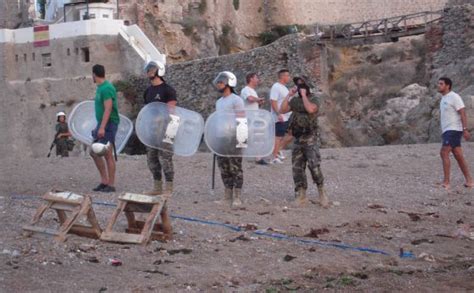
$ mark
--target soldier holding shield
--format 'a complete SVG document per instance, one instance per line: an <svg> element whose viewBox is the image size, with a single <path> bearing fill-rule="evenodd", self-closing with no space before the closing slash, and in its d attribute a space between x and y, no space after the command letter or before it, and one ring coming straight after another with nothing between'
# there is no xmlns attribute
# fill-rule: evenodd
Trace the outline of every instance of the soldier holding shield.
<svg viewBox="0 0 474 293"><path fill-rule="evenodd" d="M243 182L242 157L231 157L217 156L218 166L220 170L223 183L225 187L224 198L225 202L231 202L231 207L236 208L242 205L241 199L240 199ZM242 99L236 94L234 89L237 84L237 79L234 74L228 71L224 71L219 73L212 83L222 95L216 102L216 112L222 111L229 112L235 112L238 117L240 114L244 115L244 104Z"/></svg>
<svg viewBox="0 0 474 293"><path fill-rule="evenodd" d="M144 97L144 103L147 104L154 102L161 102L173 107L177 104L176 92L174 88L169 85L164 81L165 67L160 61L149 61L145 67L145 71L151 83L151 85L145 90ZM166 182L166 192L170 194L173 190L174 169L173 166L173 153L147 147L147 160L148 166L153 176L154 181L153 190L146 193L150 195L159 195L163 193L163 188L162 173L163 171Z"/></svg>

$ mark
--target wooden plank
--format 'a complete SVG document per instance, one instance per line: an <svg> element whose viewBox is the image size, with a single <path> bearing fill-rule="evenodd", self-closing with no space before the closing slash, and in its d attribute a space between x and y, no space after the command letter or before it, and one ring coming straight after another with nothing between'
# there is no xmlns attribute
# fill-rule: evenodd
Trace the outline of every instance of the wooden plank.
<svg viewBox="0 0 474 293"><path fill-rule="evenodd" d="M53 202L53 203L50 208L52 209L66 211L73 211L77 206L78 205L68 203L58 202Z"/></svg>
<svg viewBox="0 0 474 293"><path fill-rule="evenodd" d="M87 204L83 204L82 206L78 206L72 211L70 216L67 219L59 228L59 233L57 237L56 235L56 240L60 241L62 242L66 240L66 235L78 217L79 215L84 213L84 210L87 210L88 206Z"/></svg>
<svg viewBox="0 0 474 293"><path fill-rule="evenodd" d="M107 226L105 230L107 232L112 232L113 227L120 213L122 212L126 205L126 202L120 201L116 209L112 215L111 219L109 221Z"/></svg>
<svg viewBox="0 0 474 293"><path fill-rule="evenodd" d="M23 226L23 230L40 233L57 236L59 235L59 232L57 230L49 228L32 226L30 225L26 225L28 226Z"/></svg>
<svg viewBox="0 0 474 293"><path fill-rule="evenodd" d="M56 210L58 217L59 221L61 225L67 220L67 216L64 210L60 210L58 209Z"/></svg>
<svg viewBox="0 0 474 293"><path fill-rule="evenodd" d="M127 201L141 203L145 203L152 204L161 203L161 204L167 200L161 196L163 195L156 195L152 196L148 195L131 193L124 193L126 194L120 196L118 200Z"/></svg>
<svg viewBox="0 0 474 293"><path fill-rule="evenodd" d="M167 205L166 202L161 211L161 220L163 233L167 235L172 235L172 231L171 220L168 211Z"/></svg>
<svg viewBox="0 0 474 293"><path fill-rule="evenodd" d="M152 210L153 206L153 204L138 203L132 202L127 202L127 204L125 208L124 209L125 212L131 212L148 213Z"/></svg>
<svg viewBox="0 0 474 293"><path fill-rule="evenodd" d="M49 203L45 203L40 206L37 210L31 222L31 226L32 225L36 224L40 220L44 213L52 204L50 201Z"/></svg>
<svg viewBox="0 0 474 293"><path fill-rule="evenodd" d="M128 225L129 227L136 228L137 226L137 224L134 213L133 212L125 211L124 212L127 219Z"/></svg>
<svg viewBox="0 0 474 293"><path fill-rule="evenodd" d="M156 222L159 216L160 216L161 210L163 206L161 204L157 204L155 205L154 205L152 210L149 214L146 220L142 230L143 241L142 244L147 244L150 239L150 237Z"/></svg>
<svg viewBox="0 0 474 293"><path fill-rule="evenodd" d="M101 240L111 242L132 243L138 244L143 242L143 236L140 234L132 234L113 232L103 232L100 238Z"/></svg>
<svg viewBox="0 0 474 293"><path fill-rule="evenodd" d="M91 206L87 214L87 218L93 229L98 239L100 236L102 232L102 230L98 221L93 210L92 205Z"/></svg>
<svg viewBox="0 0 474 293"><path fill-rule="evenodd" d="M100 234L98 235L96 230L92 227L90 227L82 225L75 224L70 228L69 233L84 237L95 239L99 239L100 238Z"/></svg>
<svg viewBox="0 0 474 293"><path fill-rule="evenodd" d="M79 204L84 200L84 196L72 192L66 191L50 191L43 196L43 199L50 201L60 202L69 203Z"/></svg>

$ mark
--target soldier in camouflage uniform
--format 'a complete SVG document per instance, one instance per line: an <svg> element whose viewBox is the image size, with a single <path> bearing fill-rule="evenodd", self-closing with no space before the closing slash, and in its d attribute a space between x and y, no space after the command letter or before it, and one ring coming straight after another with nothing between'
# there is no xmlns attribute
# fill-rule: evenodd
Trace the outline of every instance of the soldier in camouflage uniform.
<svg viewBox="0 0 474 293"><path fill-rule="evenodd" d="M173 152L169 152L147 147L147 164L153 176L154 182L153 190L146 193L150 195L160 195L164 191L171 194L173 190L174 171L173 164ZM145 67L145 71L150 81L151 85L145 90L144 97L144 104L155 102L159 102L164 103L170 106L176 106L177 102L176 93L175 89L169 85L164 81L165 67L160 61L149 61ZM165 190L163 188L162 173L163 171L166 182Z"/></svg>
<svg viewBox="0 0 474 293"><path fill-rule="evenodd" d="M217 158L218 166L220 170L223 183L225 187L224 196L224 202L229 203L230 201L232 208L237 208L242 205L241 196L241 191L243 183L242 157L237 156L231 157L224 157L218 156ZM234 112L237 115L244 112L244 105L243 101L239 96L235 94L235 87L237 84L237 77L231 72L225 71L218 74L213 83L216 88L222 95L216 102L216 111ZM237 142L231 141L222 144L228 144L229 146L235 146Z"/></svg>
<svg viewBox="0 0 474 293"><path fill-rule="evenodd" d="M307 203L306 191L308 187L305 170L307 165L313 180L317 185L319 194L319 200L322 207L329 207L329 202L324 189L324 178L320 166L321 159L318 142L319 138L318 130L317 113L319 109L319 99L310 93L310 89L302 78L294 78L296 88L293 88L282 104L281 109L281 113L293 112L290 118L288 130L291 131L295 139L292 154L292 170L295 187L295 197L298 204L303 205ZM299 95L291 98L297 91Z"/></svg>
<svg viewBox="0 0 474 293"><path fill-rule="evenodd" d="M55 116L57 116L57 120L56 129L57 135L55 139L56 151L56 156L67 157L69 157L68 142L69 138L71 135L68 128L68 124L66 122L66 116L64 112L60 112Z"/></svg>

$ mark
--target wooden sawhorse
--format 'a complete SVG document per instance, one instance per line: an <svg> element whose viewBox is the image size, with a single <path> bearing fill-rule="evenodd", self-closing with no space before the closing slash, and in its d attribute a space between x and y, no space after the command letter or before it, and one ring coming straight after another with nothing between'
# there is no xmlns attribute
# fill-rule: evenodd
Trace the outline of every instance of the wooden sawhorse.
<svg viewBox="0 0 474 293"><path fill-rule="evenodd" d="M46 201L38 208L30 224L23 227L26 232L27 236L31 236L32 232L42 233L54 236L56 240L63 242L66 241L68 233L98 239L102 232L92 207L92 202L90 196L76 194L72 192L55 190L53 189L42 196L42 199ZM55 210L59 220L60 226L58 230L36 226L44 214L49 209ZM75 223L84 215L91 226L77 224Z"/></svg>
<svg viewBox="0 0 474 293"><path fill-rule="evenodd" d="M145 245L151 240L170 240L172 237L172 231L170 219L167 208L167 195L157 195L153 196L140 194L127 193L119 197L119 203L100 239L104 241L113 242L141 244ZM119 216L124 211L128 223L128 227L125 232L114 232L113 228ZM144 221L140 221L135 218L135 213L149 213ZM161 223L157 223L159 217L161 217Z"/></svg>

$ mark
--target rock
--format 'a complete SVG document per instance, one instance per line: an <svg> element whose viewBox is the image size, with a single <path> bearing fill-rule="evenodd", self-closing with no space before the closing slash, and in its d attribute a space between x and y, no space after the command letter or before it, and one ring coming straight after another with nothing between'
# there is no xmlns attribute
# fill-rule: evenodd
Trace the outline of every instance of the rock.
<svg viewBox="0 0 474 293"><path fill-rule="evenodd" d="M285 255L283 259L285 262L288 262L293 260L297 258L294 256L289 255Z"/></svg>
<svg viewBox="0 0 474 293"><path fill-rule="evenodd" d="M417 257L419 258L429 262L436 262L436 261L433 255L431 255L427 253L424 252L422 253Z"/></svg>

